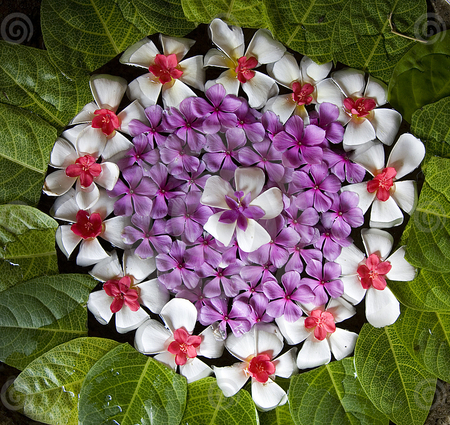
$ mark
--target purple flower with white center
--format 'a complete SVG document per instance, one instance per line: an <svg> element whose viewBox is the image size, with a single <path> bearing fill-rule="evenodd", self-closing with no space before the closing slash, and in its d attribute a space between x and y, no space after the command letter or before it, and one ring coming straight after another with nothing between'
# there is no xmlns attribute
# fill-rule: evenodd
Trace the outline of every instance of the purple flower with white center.
<svg viewBox="0 0 450 425"><path fill-rule="evenodd" d="M228 298L235 297L241 290L246 289L245 283L239 274L244 264L241 260L236 259L234 263L229 265L226 267L221 267L213 268L206 262L195 270L200 278L210 277L214 278L205 284L203 292L209 298L213 298L221 295L223 288L223 292Z"/></svg>
<svg viewBox="0 0 450 425"><path fill-rule="evenodd" d="M119 179L112 191L108 191L108 195L112 197L123 196L114 203L114 213L118 216L130 216L135 212L139 215L146 215L152 209L152 200L150 199L155 193L155 188L153 183L148 177L144 176L142 170L138 165L130 168L123 170L122 174L128 186Z"/></svg>
<svg viewBox="0 0 450 425"><path fill-rule="evenodd" d="M206 139L203 133L203 118L197 116L193 113L192 104L195 98L194 97L190 97L183 100L177 109L173 107L169 108L167 112L163 117L163 125L168 131L172 132L185 141L186 141L190 149L195 152L200 152L206 143Z"/></svg>
<svg viewBox="0 0 450 425"><path fill-rule="evenodd" d="M131 167L136 164L142 168L144 175L148 175L148 172L151 167L159 162L160 158L159 151L155 149L152 149L151 145L148 143L147 138L143 133L133 138L133 147L120 159L116 162L121 170Z"/></svg>
<svg viewBox="0 0 450 425"><path fill-rule="evenodd" d="M266 135L272 142L275 135L283 131L284 127L279 118L276 114L271 111L267 111L262 114L261 121L266 131Z"/></svg>
<svg viewBox="0 0 450 425"><path fill-rule="evenodd" d="M217 267L221 263L222 259L219 249L217 245L217 241L210 235L204 232L193 242L195 245L187 249L187 251L196 263L196 268L201 266L202 264L206 262L213 267ZM185 240L184 235L182 235L183 241Z"/></svg>
<svg viewBox="0 0 450 425"><path fill-rule="evenodd" d="M153 207L150 214L152 218L157 219L165 217L168 212L167 200L171 199L178 196L183 196L184 192L179 189L181 181L169 175L167 167L162 164L157 164L148 172L155 185L154 197L153 202Z"/></svg>
<svg viewBox="0 0 450 425"><path fill-rule="evenodd" d="M256 166L266 171L269 178L270 179L275 182L280 182L284 177L286 169L281 162L282 154L274 148L270 140L267 139L259 143L252 145L253 149L246 146L239 150L238 157L239 162L244 166Z"/></svg>
<svg viewBox="0 0 450 425"><path fill-rule="evenodd" d="M249 318L252 325L255 325L259 323L269 323L273 321L273 317L272 317L266 312L268 307L269 301L266 296L262 293L255 293L249 301L249 305L251 309L251 312Z"/></svg>
<svg viewBox="0 0 450 425"><path fill-rule="evenodd" d="M243 147L247 141L244 133L242 129L234 128L226 131L225 135L227 143L226 147L221 137L217 134L207 135L207 143L205 147L206 152L202 158L205 163L208 170L212 172L216 172L220 170L219 175L225 180L230 180L233 176L237 166L233 159L237 161L239 148Z"/></svg>
<svg viewBox="0 0 450 425"><path fill-rule="evenodd" d="M261 223L268 232L272 239L266 244L262 246L256 251L249 254L249 259L254 262L262 260L262 263L271 262L276 268L280 268L284 266L288 260L289 255L288 248L294 247L300 240L300 236L294 229L285 227L285 218L281 215L271 220L266 220Z"/></svg>
<svg viewBox="0 0 450 425"><path fill-rule="evenodd" d="M330 228L325 228L321 226L318 226L320 233L318 240L314 244L314 248L322 250L324 258L330 261L334 261L341 253L341 248L351 245L352 239L349 237L341 239L336 238L332 233Z"/></svg>
<svg viewBox="0 0 450 425"><path fill-rule="evenodd" d="M228 307L228 300L220 298L212 298L204 302L204 306L200 309L199 321L202 325L207 326L215 322L219 322L218 327L223 339L225 339L227 335L227 331L226 326L229 325L232 331L235 336L240 336L248 332L252 326L248 319L251 311L250 307L247 304L240 301L234 301L230 310Z"/></svg>
<svg viewBox="0 0 450 425"><path fill-rule="evenodd" d="M274 147L278 150L283 153L283 164L288 167L296 168L304 163L309 164L321 164L323 153L321 145L325 137L325 131L317 126L309 125L305 127L302 119L298 116L294 115L285 123L285 130L275 135L273 139Z"/></svg>
<svg viewBox="0 0 450 425"><path fill-rule="evenodd" d="M301 242L306 243L311 243L318 234L318 230L314 227L319 221L319 214L312 206L303 210L299 208L295 201L296 197L291 197L290 206L284 210L287 217L286 222L288 226L294 229L299 234Z"/></svg>
<svg viewBox="0 0 450 425"><path fill-rule="evenodd" d="M263 286L265 295L269 300L270 302L267 307L267 314L275 318L279 317L283 315L288 322L295 322L302 314L302 310L296 302L305 303L313 302L315 298L315 294L312 289L301 281L300 274L295 271L289 271L284 274L281 279L282 287L276 282L271 281L265 282Z"/></svg>
<svg viewBox="0 0 450 425"><path fill-rule="evenodd" d="M181 173L177 174L177 179L182 180L187 182L181 185L179 189L186 193L192 191L201 191L203 190L207 180L212 175L208 174L203 174L206 168L205 162L200 161L199 168L195 171L189 173L184 170L181 171Z"/></svg>
<svg viewBox="0 0 450 425"><path fill-rule="evenodd" d="M300 209L305 209L309 207L313 207L319 212L328 211L332 204L332 197L330 195L338 192L341 187L341 183L337 177L329 174L327 165L323 162L322 164L312 165L310 169L310 174L303 171L294 171L292 179L292 187L303 190L297 197L296 204Z"/></svg>
<svg viewBox="0 0 450 425"><path fill-rule="evenodd" d="M172 236L179 236L184 234L188 242L192 243L202 235L204 225L213 212L209 207L200 204L201 192L189 192L185 198L180 197L174 198L169 200L168 205L169 213L171 217L166 224L166 232Z"/></svg>
<svg viewBox="0 0 450 425"><path fill-rule="evenodd" d="M316 125L321 128L325 131L325 136L324 143L323 147L328 147L328 141L334 144L342 142L344 133L344 129L341 123L337 121L339 117L339 108L335 105L331 103L326 102L318 105L318 111L312 111L310 114L310 124Z"/></svg>
<svg viewBox="0 0 450 425"><path fill-rule="evenodd" d="M125 227L122 233L122 238L126 244L132 245L140 241L138 245L135 249L135 253L142 259L150 258L155 256L154 249L159 254L164 253L168 253L172 244L172 239L165 232L165 228L166 224L164 220L152 220L149 215L140 216L136 214L131 217L132 226Z"/></svg>
<svg viewBox="0 0 450 425"><path fill-rule="evenodd" d="M309 286L314 293L316 297L314 301L314 306L325 305L328 301L328 297L327 293L333 298L339 298L343 293L343 283L339 278L341 274L341 267L338 263L332 262L328 262L322 265L322 262L312 259L306 266L306 273L313 278L306 278L302 279L302 283Z"/></svg>
<svg viewBox="0 0 450 425"><path fill-rule="evenodd" d="M322 261L323 256L321 251L317 249L311 248L307 248L310 243L306 243L300 242L294 247L288 250L291 256L285 267L285 271L296 271L300 273L303 271L303 265L302 258L307 265L310 260L314 259L318 261Z"/></svg>
<svg viewBox="0 0 450 425"><path fill-rule="evenodd" d="M157 145L160 146L164 145L167 136L161 133L166 133L167 131L161 123L163 114L162 106L157 105L153 105L145 108L145 114L148 120L148 126L147 124L135 119L131 120L128 127L130 135L134 137L143 134L147 137L147 140L152 149Z"/></svg>
<svg viewBox="0 0 450 425"><path fill-rule="evenodd" d="M179 174L183 171L190 172L196 172L201 161L195 156L193 156L191 151L184 141L174 134L168 135L168 137L164 146L160 148L161 159L167 166L170 173L175 176Z"/></svg>
<svg viewBox="0 0 450 425"><path fill-rule="evenodd" d="M328 149L324 149L324 161L326 161L332 173L338 177L341 182L343 182L346 180L350 183L357 183L362 182L366 174L366 170L360 165L351 161L350 158L350 153L346 152L339 153L332 151Z"/></svg>
<svg viewBox="0 0 450 425"><path fill-rule="evenodd" d="M197 117L205 117L203 124L203 131L207 134L214 134L225 128L231 128L236 127L238 121L234 112L240 107L242 100L233 95L227 95L224 87L220 84L215 84L204 93L210 102L209 104L204 98L194 98L191 104L193 114Z"/></svg>
<svg viewBox="0 0 450 425"><path fill-rule="evenodd" d="M163 273L158 276L159 281L165 285L167 289L172 290L179 287L183 284L189 289L195 288L199 282L199 276L194 272L195 261L187 251L186 253L186 244L180 240L176 240L172 244L171 248L168 254L159 254L156 258L157 269Z"/></svg>
<svg viewBox="0 0 450 425"><path fill-rule="evenodd" d="M273 264L267 263L263 264L260 262L256 261L256 264L260 264L262 265L252 265L244 266L240 272L241 276L244 280L244 281L265 283L267 281L278 281L274 275L277 269Z"/></svg>
<svg viewBox="0 0 450 425"><path fill-rule="evenodd" d="M359 201L358 195L353 192L344 192L339 195L336 195L330 210L322 214L321 222L324 227L331 229L332 235L338 239L343 239L350 235L351 229L361 226L364 222L364 217L361 209L357 206Z"/></svg>
<svg viewBox="0 0 450 425"><path fill-rule="evenodd" d="M264 138L265 134L265 130L263 124L257 120L262 114L258 112L254 109L249 109L248 103L243 99L241 106L235 111L236 116L238 120L237 127L241 128L245 133L250 142L254 143L261 142Z"/></svg>

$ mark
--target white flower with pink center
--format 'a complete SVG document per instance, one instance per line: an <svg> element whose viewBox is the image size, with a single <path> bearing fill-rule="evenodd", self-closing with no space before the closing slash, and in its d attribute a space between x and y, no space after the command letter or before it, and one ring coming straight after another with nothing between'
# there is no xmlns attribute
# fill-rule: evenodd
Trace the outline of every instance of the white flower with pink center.
<svg viewBox="0 0 450 425"><path fill-rule="evenodd" d="M316 367L331 362L331 353L337 361L352 354L358 334L343 329L337 328L335 324L345 320L353 316L356 312L355 308L350 304L341 298L331 299L326 308L322 306L314 308L308 313L308 317L300 317L296 322L288 322L283 316L275 320L278 325L282 334L290 345L296 345L304 341L297 357L297 365L299 369L306 369Z"/></svg>
<svg viewBox="0 0 450 425"><path fill-rule="evenodd" d="M150 274L156 270L155 259L151 258L143 260L131 251L125 251L122 261L123 267L119 262L116 251L110 256L97 263L89 273L99 281L104 282L102 290L93 292L89 296L87 307L99 322L104 325L110 322L111 318L115 313L115 325L118 333L125 333L133 330L140 326L143 322L149 319L148 313L142 308L141 304L148 308L151 312L158 314L169 299L169 294L165 287L157 279L145 280Z"/></svg>
<svg viewBox="0 0 450 425"><path fill-rule="evenodd" d="M192 335L197 319L197 309L190 301L180 298L173 298L162 308L160 315L166 326L162 325L159 321L152 319L145 322L137 329L135 337L135 348L143 354L156 354L154 358L175 370L179 369L179 373L187 378L188 383L204 378L212 373L212 369L196 356L203 356L209 358L217 358L222 355L224 343L222 339L216 339L212 326L207 327L200 335Z"/></svg>
<svg viewBox="0 0 450 425"><path fill-rule="evenodd" d="M365 213L371 205L370 222L371 227L387 228L399 225L403 222L403 215L402 210L411 215L417 203L417 189L415 180L402 181L398 180L415 170L423 160L425 153L425 147L421 141L409 133L401 134L393 148L385 166L384 147L379 143L371 143L367 149L356 150L353 160L361 165L375 177L371 181L354 184L342 187L342 191L353 191L359 195L358 207Z"/></svg>
<svg viewBox="0 0 450 425"><path fill-rule="evenodd" d="M355 245L343 248L340 255L335 261L341 265L342 269L341 279L344 285L344 298L356 305L365 297L366 318L370 324L376 327L383 327L393 324L397 319L400 313L400 306L398 301L387 285L386 279L397 281L409 281L414 279L417 270L404 259L406 247L402 246L389 256L393 246L393 237L385 231L378 229L363 229L361 233L367 256L362 253Z"/></svg>
<svg viewBox="0 0 450 425"><path fill-rule="evenodd" d="M130 99L137 99L146 108L157 103L160 93L165 107L177 107L185 98L197 96L189 86L200 90L204 90L204 78L203 57L199 55L182 60L191 47L195 44L194 40L164 36L160 34L160 40L163 50L162 55L153 42L146 38L131 46L124 52L120 59L121 63L148 69L149 72L135 79L129 84L127 93Z"/></svg>
<svg viewBox="0 0 450 425"><path fill-rule="evenodd" d="M245 44L243 32L240 27L230 26L218 18L212 21L209 28L211 39L218 48L209 50L205 56L205 66L214 66L227 69L215 80L207 81L206 89L217 83L222 84L228 94L233 94L237 96L240 86L247 95L250 106L257 109L263 107L268 99L278 93L278 88L275 81L267 75L255 70L260 65L275 62L282 57L286 49L280 42L274 40L270 32L265 29L259 29L255 34L244 53Z"/></svg>
<svg viewBox="0 0 450 425"><path fill-rule="evenodd" d="M251 378L251 391L253 400L258 408L264 411L270 410L287 402L287 394L274 380L276 375L287 379L296 371L295 362L295 348L288 351L281 356L277 357L283 348L283 341L276 328L274 332L269 332L264 328L255 326L248 332L238 338L231 334L225 342L226 349L241 362L228 367L214 367L214 372L216 376L218 385L226 397L233 396L243 387L249 378Z"/></svg>
<svg viewBox="0 0 450 425"><path fill-rule="evenodd" d="M261 193L265 182L265 176L264 171L257 167L251 168L236 168L234 176L236 190L234 191L229 183L218 176L212 176L206 182L200 202L205 205L223 210L210 216L203 228L227 247L229 245L235 232L239 247L245 252L252 252L271 240L271 235L256 221L260 219L269 219L277 217L283 209L282 193L279 188L273 187Z"/></svg>
<svg viewBox="0 0 450 425"><path fill-rule="evenodd" d="M366 82L364 71L348 68L332 73L331 78L320 81L317 85L317 103L329 102L336 104L340 109L339 121L346 126L343 142L345 148L351 149L356 145L360 145L377 138L386 145L392 144L400 126L402 119L401 114L393 109L377 108L387 103L387 88L384 83L370 76Z"/></svg>

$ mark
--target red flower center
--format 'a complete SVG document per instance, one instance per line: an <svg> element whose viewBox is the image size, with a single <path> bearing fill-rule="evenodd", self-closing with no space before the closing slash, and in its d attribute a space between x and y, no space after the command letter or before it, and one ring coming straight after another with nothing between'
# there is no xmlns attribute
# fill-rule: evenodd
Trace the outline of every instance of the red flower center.
<svg viewBox="0 0 450 425"><path fill-rule="evenodd" d="M266 354L261 354L252 358L248 366L247 371L249 375L256 379L259 382L263 383L267 382L269 376L275 374L275 367L274 363L270 361L271 358Z"/></svg>
<svg viewBox="0 0 450 425"><path fill-rule="evenodd" d="M128 306L132 311L136 311L140 308L139 295L138 288L132 288L130 276L126 275L120 279L115 279L109 280L103 284L103 288L108 296L115 297L110 307L112 314L120 311L124 304Z"/></svg>
<svg viewBox="0 0 450 425"><path fill-rule="evenodd" d="M69 165L66 169L66 175L70 177L80 177L80 183L83 188L89 187L93 182L94 177L98 177L102 171L100 164L96 163L96 159L90 155L86 155L77 159L74 164Z"/></svg>
<svg viewBox="0 0 450 425"><path fill-rule="evenodd" d="M92 121L92 128L101 128L102 132L107 136L113 134L116 129L120 128L120 123L119 119L116 114L112 111L108 109L99 109L94 112L95 116Z"/></svg>
<svg viewBox="0 0 450 425"><path fill-rule="evenodd" d="M368 289L372 286L378 290L382 290L386 287L386 283L385 276L390 271L392 267L390 261L381 261L377 254L371 254L366 260L365 264L360 265L357 270L362 285L364 289Z"/></svg>
<svg viewBox="0 0 450 425"><path fill-rule="evenodd" d="M292 98L295 103L300 106L303 105L307 105L311 103L313 99L311 95L314 90L314 86L308 83L304 84L303 86L298 82L294 82L292 85L293 94L292 92Z"/></svg>
<svg viewBox="0 0 450 425"><path fill-rule="evenodd" d="M95 238L102 233L103 230L102 219L99 213L94 213L89 215L87 211L83 210L78 210L76 217L76 223L72 224L71 229L76 235L81 237L84 239L90 239Z"/></svg>
<svg viewBox="0 0 450 425"><path fill-rule="evenodd" d="M171 342L168 347L168 351L172 354L176 355L175 359L176 365L182 365L186 364L188 358L192 359L197 356L197 349L200 345L202 341L202 337L200 336L190 335L183 327L178 329L173 332L174 337L174 341Z"/></svg>
<svg viewBox="0 0 450 425"><path fill-rule="evenodd" d="M317 340L321 341L326 338L328 333L334 333L336 329L334 317L330 312L319 310L321 309L316 309L311 312L310 316L305 319L305 327L308 329L314 329L314 335Z"/></svg>
<svg viewBox="0 0 450 425"><path fill-rule="evenodd" d="M259 64L256 58L252 57L247 58L244 56L239 58L237 67L235 69L236 74L238 79L241 83L245 83L251 79L255 76L255 71L251 70Z"/></svg>
<svg viewBox="0 0 450 425"><path fill-rule="evenodd" d="M356 101L349 97L344 100L344 106L347 111L353 115L359 118L363 118L369 115L370 111L376 107L376 103L373 99L365 98L360 98L356 99Z"/></svg>
<svg viewBox="0 0 450 425"><path fill-rule="evenodd" d="M169 83L173 79L179 79L183 75L183 71L180 68L175 54L171 54L166 56L161 54L157 54L153 65L149 66L149 71L155 75L159 80L161 84Z"/></svg>
<svg viewBox="0 0 450 425"><path fill-rule="evenodd" d="M395 169L392 167L388 167L383 169L383 171L375 176L373 180L372 180L367 183L367 191L370 193L377 191L376 197L381 201L388 201L390 194L390 190L394 184L393 180L397 174Z"/></svg>

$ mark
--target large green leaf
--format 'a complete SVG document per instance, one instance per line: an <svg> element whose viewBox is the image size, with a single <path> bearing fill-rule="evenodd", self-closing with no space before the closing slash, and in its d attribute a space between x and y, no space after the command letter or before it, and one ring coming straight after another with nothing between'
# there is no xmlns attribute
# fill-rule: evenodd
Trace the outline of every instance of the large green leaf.
<svg viewBox="0 0 450 425"><path fill-rule="evenodd" d="M391 104L397 110L402 113L404 119L411 123L412 114L421 107L439 100L450 95L450 43L448 43L448 38L450 33L445 33L436 35L425 44L419 43L415 46L397 63L389 84L388 96Z"/></svg>
<svg viewBox="0 0 450 425"><path fill-rule="evenodd" d="M115 341L101 338L86 337L78 338L53 348L29 364L14 381L14 389L22 394L23 408L23 413L32 419L49 424L78 425L78 399L85 376L94 364L109 351L120 344Z"/></svg>
<svg viewBox="0 0 450 425"><path fill-rule="evenodd" d="M1 41L0 46L0 89L3 93L2 102L18 106L36 113L53 125L61 129L79 112L84 105L93 100L89 87L88 76L75 81L67 78L50 60L47 51Z"/></svg>
<svg viewBox="0 0 450 425"><path fill-rule="evenodd" d="M339 425L348 424L387 425L389 421L387 417L377 410L368 398L361 387L357 378L352 358L347 358L337 362L333 362L302 374L292 377L289 392L289 399L291 412L294 423L298 425L309 424L330 424Z"/></svg>
<svg viewBox="0 0 450 425"><path fill-rule="evenodd" d="M0 360L21 370L30 362L55 346L74 338L86 335L87 315L85 306L91 290L96 286L97 282L90 275L63 274L61 275L40 277L21 283L2 292L0 299L0 331L2 335L0 343Z"/></svg>
<svg viewBox="0 0 450 425"><path fill-rule="evenodd" d="M122 344L109 352L96 363L87 374L81 390L79 405L79 421L84 425L97 425L103 423L119 423L123 425L133 425L137 423L177 425L179 424L185 408L187 392L187 386L186 379L152 358L143 355L127 344Z"/></svg>
<svg viewBox="0 0 450 425"><path fill-rule="evenodd" d="M125 19L119 8L113 0L61 0L57 2L50 0L43 0L41 7L41 24L45 44L51 58L64 74L70 77L85 75L103 65L128 47L142 38L146 35Z"/></svg>
<svg viewBox="0 0 450 425"><path fill-rule="evenodd" d="M47 274L58 274L58 269L55 246L55 233L58 223L49 216L35 208L21 205L0 205L0 243L3 248L0 252L0 292L12 286L21 281L29 280L35 277Z"/></svg>
<svg viewBox="0 0 450 425"><path fill-rule="evenodd" d="M217 385L215 378L209 377L188 384L188 392L187 405L181 423L191 424L214 425L236 425L240 424L244 425L259 424L258 415L255 406L249 393L242 389L235 395L231 397L225 397L220 389Z"/></svg>
<svg viewBox="0 0 450 425"><path fill-rule="evenodd" d="M436 384L436 378L419 364L414 359L405 348L397 333L395 327L391 326L379 329L368 324L364 324L357 341L355 349L355 365L358 378L364 390L374 405L391 419L397 425L420 425L424 423L433 399L434 391Z"/></svg>
<svg viewBox="0 0 450 425"><path fill-rule="evenodd" d="M285 404L267 412L260 412L259 415L261 425L295 425L291 415L288 402Z"/></svg>
<svg viewBox="0 0 450 425"><path fill-rule="evenodd" d="M377 77L388 82L396 64L405 53L413 46L414 42L406 38L398 36L392 32L389 22L389 17L392 12L392 20L401 34L414 35L414 24L418 19L426 14L427 7L425 0L386 0L360 1L348 0L341 9L339 16L334 26L332 41L333 59L355 68L370 72L372 76ZM403 93L404 98L409 98Z"/></svg>
<svg viewBox="0 0 450 425"><path fill-rule="evenodd" d="M20 201L34 206L39 200L51 150L57 136L56 129L43 119L32 113L13 106L0 104L0 204L16 201Z"/></svg>

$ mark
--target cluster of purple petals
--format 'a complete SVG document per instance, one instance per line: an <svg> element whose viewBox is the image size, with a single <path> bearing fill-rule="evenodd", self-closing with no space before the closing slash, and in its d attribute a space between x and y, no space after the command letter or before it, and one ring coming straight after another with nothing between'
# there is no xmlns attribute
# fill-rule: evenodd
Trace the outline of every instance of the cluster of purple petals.
<svg viewBox="0 0 450 425"><path fill-rule="evenodd" d="M319 306L343 294L340 266L333 261L339 256L342 247L351 244L351 230L364 224L356 193L339 191L343 182L355 183L363 180L365 172L362 167L350 161L346 152L337 153L332 145L342 142L344 128L337 122L338 110L335 105L325 103L311 113L310 124L306 126L300 117L292 116L283 126L273 112L261 113L249 107L246 100L226 93L220 84L206 90L206 99L192 97L183 101L178 108L162 109L158 104L145 109L148 122L132 121L130 125L134 147L117 162L123 175L109 195L117 198L114 213L131 217L131 225L124 229L123 238L141 258L155 257L160 282L176 296L192 300L199 312L199 321L206 326L217 322L218 330L226 336L227 324L236 336L246 332L257 322L270 322L283 315L289 321L296 321L302 314L300 304ZM234 237L227 248L202 229L215 210L199 203L207 178L216 173L233 185L234 173L237 167L259 167L266 173L266 189L277 186L283 193L284 210L277 218L258 221L272 237L270 242L251 253L241 251Z"/></svg>

